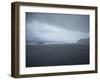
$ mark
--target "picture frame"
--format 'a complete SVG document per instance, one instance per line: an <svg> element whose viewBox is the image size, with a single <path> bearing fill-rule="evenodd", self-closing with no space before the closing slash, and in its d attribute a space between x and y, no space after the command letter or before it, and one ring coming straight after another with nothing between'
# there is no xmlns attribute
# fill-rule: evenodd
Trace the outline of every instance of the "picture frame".
<svg viewBox="0 0 100 80"><path fill-rule="evenodd" d="M12 14L11 15L11 43L11 71L11 76L17 78L33 77L50 76L66 75L79 74L93 73L97 73L97 7L95 6L89 6L73 5L53 4L41 3L21 2L13 2L11 5Z"/></svg>

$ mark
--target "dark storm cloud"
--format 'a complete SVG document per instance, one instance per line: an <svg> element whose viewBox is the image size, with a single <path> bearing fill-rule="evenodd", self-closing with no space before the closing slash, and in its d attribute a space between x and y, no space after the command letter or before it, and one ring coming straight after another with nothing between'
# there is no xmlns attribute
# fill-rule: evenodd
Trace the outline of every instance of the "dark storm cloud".
<svg viewBox="0 0 100 80"><path fill-rule="evenodd" d="M89 15L82 15L68 14L67 15L61 14L57 14L43 13L45 14L37 13L27 13L27 21L31 21L35 19L46 23L51 24L56 26L61 27L66 29L67 27L67 29L76 30L83 32L87 32L88 34L89 30Z"/></svg>

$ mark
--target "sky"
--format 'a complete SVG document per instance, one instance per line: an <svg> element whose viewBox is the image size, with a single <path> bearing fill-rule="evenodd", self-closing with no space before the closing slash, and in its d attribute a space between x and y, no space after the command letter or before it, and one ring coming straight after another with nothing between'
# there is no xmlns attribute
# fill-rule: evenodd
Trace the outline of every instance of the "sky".
<svg viewBox="0 0 100 80"><path fill-rule="evenodd" d="M32 43L39 42L58 42L71 43L75 43L81 39L85 39L89 38L89 15L83 15L67 14L63 14L47 13L38 13L26 12L26 39L27 43L30 42L34 42Z"/></svg>

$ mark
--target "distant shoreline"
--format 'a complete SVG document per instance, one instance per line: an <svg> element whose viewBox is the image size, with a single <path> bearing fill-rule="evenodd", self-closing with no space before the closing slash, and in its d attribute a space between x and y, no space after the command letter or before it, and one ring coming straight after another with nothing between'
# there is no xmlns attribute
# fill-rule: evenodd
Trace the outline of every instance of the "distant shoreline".
<svg viewBox="0 0 100 80"><path fill-rule="evenodd" d="M62 44L82 44L84 43L79 43L75 42L77 43L73 43L61 42L49 42L39 43L33 42L29 42L25 44L28 45L53 45L57 44L55 45ZM86 45L86 44L85 43L85 45ZM87 45L88 45L88 44L87 43Z"/></svg>

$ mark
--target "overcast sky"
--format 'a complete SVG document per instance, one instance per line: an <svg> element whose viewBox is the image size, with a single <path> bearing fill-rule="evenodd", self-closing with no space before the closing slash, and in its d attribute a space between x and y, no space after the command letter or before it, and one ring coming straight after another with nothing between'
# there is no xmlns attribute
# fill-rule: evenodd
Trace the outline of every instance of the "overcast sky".
<svg viewBox="0 0 100 80"><path fill-rule="evenodd" d="M59 14L43 13L33 13L27 12L26 15L26 39L27 43L29 41L35 42L40 41L58 41L70 43L74 43L81 39L88 38L89 36L89 15L82 15L68 14L64 15L66 14Z"/></svg>

